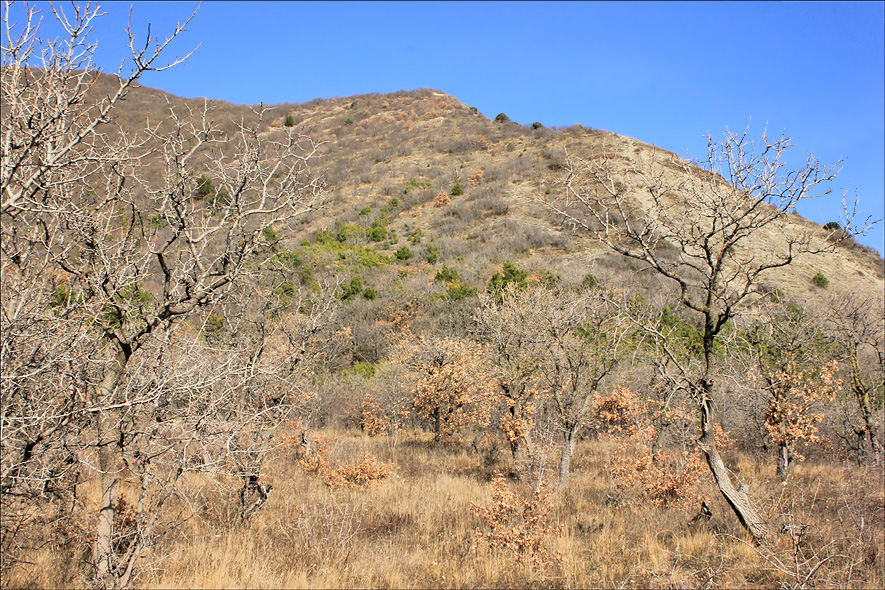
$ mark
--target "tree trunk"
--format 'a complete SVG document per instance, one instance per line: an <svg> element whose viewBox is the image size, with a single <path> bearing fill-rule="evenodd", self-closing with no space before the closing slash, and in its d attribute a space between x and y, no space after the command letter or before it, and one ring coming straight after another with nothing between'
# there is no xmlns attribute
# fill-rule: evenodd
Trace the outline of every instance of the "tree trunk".
<svg viewBox="0 0 885 590"><path fill-rule="evenodd" d="M524 453L520 447L519 437L508 437L512 455L515 464L520 465L524 459ZM519 410L517 404L514 399L514 404L509 409L510 416L514 421L518 418Z"/></svg>
<svg viewBox="0 0 885 590"><path fill-rule="evenodd" d="M241 518L244 522L250 518L266 501L272 489L272 485L262 483L257 473L243 477L244 485L240 492L241 506Z"/></svg>
<svg viewBox="0 0 885 590"><path fill-rule="evenodd" d="M779 477L784 477L786 476L790 466L790 459L791 455L789 446L785 444L781 444L778 451L776 475Z"/></svg>
<svg viewBox="0 0 885 590"><path fill-rule="evenodd" d="M861 442L865 436L869 443L869 449L876 454L882 449L876 437L875 428L873 424L873 412L871 408L870 397L870 389L859 377L860 373L856 353L851 359L851 386L856 398L864 424L865 433L860 433Z"/></svg>
<svg viewBox="0 0 885 590"><path fill-rule="evenodd" d="M517 433L515 437L508 436L508 440L514 463L517 478L520 479L525 475L531 474L534 470L535 454L533 442L531 438L531 432L528 430ZM514 423L525 417L521 400L513 399L512 404L509 409L510 416Z"/></svg>
<svg viewBox="0 0 885 590"><path fill-rule="evenodd" d="M112 589L117 587L114 572L113 547L114 523L118 494L119 477L114 472L113 450L110 445L105 445L99 451L99 467L101 471L101 485L102 493L96 532L96 538L93 553L96 583L100 588Z"/></svg>
<svg viewBox="0 0 885 590"><path fill-rule="evenodd" d="M580 425L569 427L563 432L563 436L559 474L559 488L566 488L569 482L570 468L570 461L573 454L577 439L577 432Z"/></svg>
<svg viewBox="0 0 885 590"><path fill-rule="evenodd" d="M115 515L118 502L119 485L123 469L120 426L120 409L107 409L99 412L97 416L98 463L100 472L101 488L101 497L93 555L96 586L108 589L116 589L121 587L121 581L116 568L113 544ZM112 406L112 395L119 384L131 354L131 348L117 343L118 351L115 359L96 391L96 401L99 406Z"/></svg>
<svg viewBox="0 0 885 590"><path fill-rule="evenodd" d="M437 407L434 411L434 448L437 448L439 445L441 437L441 410Z"/></svg>
<svg viewBox="0 0 885 590"><path fill-rule="evenodd" d="M731 480L727 469L718 452L712 425L712 401L709 395L711 382L705 379L703 387L705 396L701 404L701 415L702 435L699 441L699 445L704 454L719 489L729 505L735 513L742 525L752 536L757 543L767 544L770 538L770 532L767 525L757 512L750 499L745 485L741 485L740 489L735 489Z"/></svg>

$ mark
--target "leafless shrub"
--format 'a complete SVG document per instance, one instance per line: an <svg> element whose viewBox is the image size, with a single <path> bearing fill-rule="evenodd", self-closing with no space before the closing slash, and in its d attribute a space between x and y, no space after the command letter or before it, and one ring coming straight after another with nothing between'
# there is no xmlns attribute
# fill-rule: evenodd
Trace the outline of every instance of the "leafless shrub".
<svg viewBox="0 0 885 590"><path fill-rule="evenodd" d="M369 154L369 158L376 163L389 162L397 153L397 149L390 147L383 148L379 148L372 150Z"/></svg>
<svg viewBox="0 0 885 590"><path fill-rule="evenodd" d="M466 135L462 133L454 136L444 137L438 138L434 140L434 148L437 152L449 154L453 155L474 152L479 149L482 145L479 138Z"/></svg>
<svg viewBox="0 0 885 590"><path fill-rule="evenodd" d="M511 178L512 172L509 165L509 161L504 163L495 163L488 166L484 169L484 183L497 183L503 185L509 182Z"/></svg>
<svg viewBox="0 0 885 590"><path fill-rule="evenodd" d="M297 512L292 520L278 523L279 528L294 546L302 547L307 554L304 558L317 562L338 562L346 560L355 549L354 542L363 527L363 507L361 502L351 503L340 501L333 492L323 495L321 502L300 504Z"/></svg>
<svg viewBox="0 0 885 590"><path fill-rule="evenodd" d="M795 589L816 588L853 587L872 582L861 573L881 561L880 551L874 549L877 535L881 539L881 528L878 532L870 525L868 512L849 496L840 497L838 506L826 507L819 498L820 484L819 480L813 489L783 489L775 508L779 536L771 546L748 545L765 561L768 570L774 572L784 580L783 587ZM839 518L823 523L816 512L836 508ZM734 539L740 543L747 545L744 539Z"/></svg>
<svg viewBox="0 0 885 590"><path fill-rule="evenodd" d="M432 186L409 190L408 194L402 195L403 208L406 209L411 209L422 204L433 201L438 196L438 191ZM402 194L402 187L398 191Z"/></svg>
<svg viewBox="0 0 885 590"><path fill-rule="evenodd" d="M520 154L520 155L509 160L506 165L510 176L515 176L518 178L523 178L529 175L529 173L535 169L535 163L532 158L532 157L525 154Z"/></svg>
<svg viewBox="0 0 885 590"><path fill-rule="evenodd" d="M490 233L481 232L478 236L481 241L488 242L491 235L495 236L494 241L501 250L517 254L544 247L566 248L568 244L567 237L558 232L554 232L540 225L526 225L510 218L504 218L495 222Z"/></svg>
<svg viewBox="0 0 885 590"><path fill-rule="evenodd" d="M477 186L471 189L467 194L467 202L485 199L498 198L504 193L504 187L499 183L486 183L481 186Z"/></svg>
<svg viewBox="0 0 885 590"><path fill-rule="evenodd" d="M487 197L478 200L471 206L473 206L486 215L493 216L499 216L506 215L509 210L509 205L502 197Z"/></svg>

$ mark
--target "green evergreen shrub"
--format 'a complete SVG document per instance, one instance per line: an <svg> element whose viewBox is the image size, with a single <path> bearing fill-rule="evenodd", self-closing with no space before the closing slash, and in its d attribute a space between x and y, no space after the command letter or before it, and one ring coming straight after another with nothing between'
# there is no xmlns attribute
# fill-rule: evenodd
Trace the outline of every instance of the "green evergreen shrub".
<svg viewBox="0 0 885 590"><path fill-rule="evenodd" d="M503 265L502 273L497 273L490 277L487 288L487 292L496 298L499 302L503 300L503 296L505 291L509 285L514 284L517 290L524 290L527 286L527 281L528 273L520 269L510 261L506 261Z"/></svg>
<svg viewBox="0 0 885 590"><path fill-rule="evenodd" d="M196 188L194 194L195 197L200 198L205 198L215 193L212 181L207 175L203 174L196 181Z"/></svg>
<svg viewBox="0 0 885 590"><path fill-rule="evenodd" d="M429 244L426 249L425 257L428 263L435 264L439 259L440 251L438 246L434 244Z"/></svg>
<svg viewBox="0 0 885 590"><path fill-rule="evenodd" d="M353 374L360 375L365 378L368 379L372 378L375 374L375 368L373 364L369 363L363 363L355 360L353 367Z"/></svg>
<svg viewBox="0 0 885 590"><path fill-rule="evenodd" d="M479 291L475 288L460 282L461 281L456 281L449 284L447 291L448 298L453 301L458 301L474 295Z"/></svg>
<svg viewBox="0 0 885 590"><path fill-rule="evenodd" d="M388 238L388 232L382 221L380 219L376 219L366 233L368 239L373 242L381 242Z"/></svg>
<svg viewBox="0 0 885 590"><path fill-rule="evenodd" d="M590 290L596 288L599 284L598 279L591 273L587 273L583 278L581 282L581 288L586 290Z"/></svg>
<svg viewBox="0 0 885 590"><path fill-rule="evenodd" d="M435 276L435 281L437 282L450 283L459 281L458 271L445 265L443 265L442 269L438 270Z"/></svg>
<svg viewBox="0 0 885 590"><path fill-rule="evenodd" d="M404 261L412 258L413 254L411 250L406 246L402 246L397 250L395 251L394 256L399 260Z"/></svg>
<svg viewBox="0 0 885 590"><path fill-rule="evenodd" d="M347 301L355 297L361 293L363 289L361 278L358 276L354 276L349 283L342 284L339 299L342 301Z"/></svg>
<svg viewBox="0 0 885 590"><path fill-rule="evenodd" d="M223 332L226 320L223 316L215 314L210 314L207 318L203 327L203 334L206 339L210 341L219 339Z"/></svg>
<svg viewBox="0 0 885 590"><path fill-rule="evenodd" d="M281 237L277 231L272 227L267 227L262 230L262 235L267 242L271 245L274 245L281 240Z"/></svg>
<svg viewBox="0 0 885 590"><path fill-rule="evenodd" d="M774 288L768 295L770 301L774 303L778 303L784 301L786 297L784 293L779 288Z"/></svg>

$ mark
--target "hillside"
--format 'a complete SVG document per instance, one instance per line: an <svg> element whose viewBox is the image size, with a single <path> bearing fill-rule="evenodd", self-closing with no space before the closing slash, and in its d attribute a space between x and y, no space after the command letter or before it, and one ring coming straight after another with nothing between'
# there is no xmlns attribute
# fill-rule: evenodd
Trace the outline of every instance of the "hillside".
<svg viewBox="0 0 885 590"><path fill-rule="evenodd" d="M434 90L423 90L315 100L301 105L284 104L267 107L265 133L271 136L283 130L287 115L296 130L324 143L314 165L323 171L330 202L294 234L282 232L283 244L293 247L318 231L333 229L336 224L368 225L395 198L400 203L386 209L390 227L400 241L374 244L376 250L390 255L418 230L423 236L409 244L417 249L432 243L440 248L440 262L458 261L464 275L473 286L482 287L495 265L506 259L520 260L525 267L547 269L574 283L598 265L619 267L611 255L583 235L565 230L536 198L552 186L567 152L573 157L582 157L602 151L631 163L649 162L652 155L659 160L678 160L678 156L634 139L577 125L558 130L492 121L451 96ZM836 254L802 258L785 269L771 272L764 281L769 288L777 287L800 301L814 297L817 290L810 278L820 272L830 280L830 288L882 292L885 287L885 259L851 241ZM161 120L165 101L178 108L202 108L202 101L175 98L153 89L139 87L130 94L118 122L127 127L146 120ZM207 101L218 122L255 119L251 109L218 101ZM826 232L817 224L792 213L788 221L798 231L806 229L824 236ZM767 232L752 247L764 253L779 236ZM457 182L465 188L462 196L449 195ZM450 196L448 204L436 200L441 193ZM230 123L222 124L232 134Z"/></svg>

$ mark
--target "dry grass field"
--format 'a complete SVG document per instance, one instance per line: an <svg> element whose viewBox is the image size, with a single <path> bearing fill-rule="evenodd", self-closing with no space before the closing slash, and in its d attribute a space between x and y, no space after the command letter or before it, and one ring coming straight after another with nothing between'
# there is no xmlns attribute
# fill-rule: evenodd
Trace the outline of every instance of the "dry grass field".
<svg viewBox="0 0 885 590"><path fill-rule="evenodd" d="M771 548L754 548L705 473L699 491L710 500L712 519L696 519L698 504L659 507L644 501L636 490L620 486L611 476L610 461L620 447L610 439L583 440L577 447L570 488L549 495L549 512L537 510L546 522L534 529L545 552L532 563L530 544L490 549L477 542L477 534L490 531L474 506L494 507L492 479L495 473L510 474L514 468L504 441L486 434L450 441L435 450L427 434L411 432L371 437L357 431L325 431L332 455L344 462L356 462L365 451L394 466L390 476L363 487L331 487L302 468L292 446L281 446L268 464L266 481L274 486L268 502L246 523L239 521L235 485L203 474L184 485L202 488L202 505L179 505L169 515L188 518L144 556L144 568L136 586L151 588L331 588L354 587L403 588L597 587L610 588L881 588L885 582L885 539L882 470L817 459L798 465L786 481L775 479L773 469L761 469L759 457L730 452L728 465L750 485L766 514L781 530ZM34 566L14 570L3 580L6 588L82 587L87 584L86 571L78 553L84 546L46 547L33 557ZM534 482L508 480L505 488L531 503ZM526 526L521 515L500 526L515 529ZM81 500L92 503L94 491L86 484Z"/></svg>

